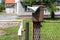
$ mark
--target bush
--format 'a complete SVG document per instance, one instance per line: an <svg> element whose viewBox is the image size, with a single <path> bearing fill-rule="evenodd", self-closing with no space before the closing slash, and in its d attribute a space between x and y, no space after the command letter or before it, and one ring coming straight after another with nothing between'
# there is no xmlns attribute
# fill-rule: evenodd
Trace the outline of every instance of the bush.
<svg viewBox="0 0 60 40"><path fill-rule="evenodd" d="M29 5L40 5L40 1L36 2L35 0L23 0L23 3Z"/></svg>
<svg viewBox="0 0 60 40"><path fill-rule="evenodd" d="M0 12L2 12L5 8L3 4L0 4Z"/></svg>

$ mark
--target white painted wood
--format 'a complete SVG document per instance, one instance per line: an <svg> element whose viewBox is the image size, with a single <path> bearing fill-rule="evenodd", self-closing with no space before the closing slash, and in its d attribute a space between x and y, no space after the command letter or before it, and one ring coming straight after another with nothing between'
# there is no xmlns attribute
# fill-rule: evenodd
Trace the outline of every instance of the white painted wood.
<svg viewBox="0 0 60 40"><path fill-rule="evenodd" d="M16 12L17 14L21 14L24 13L24 9L21 3L19 2L22 0L16 0L16 5L17 3L16 8Z"/></svg>
<svg viewBox="0 0 60 40"><path fill-rule="evenodd" d="M21 0L15 0L15 3L17 3Z"/></svg>
<svg viewBox="0 0 60 40"><path fill-rule="evenodd" d="M20 26L18 32L18 36L22 36L22 31L23 25L23 21L20 21Z"/></svg>
<svg viewBox="0 0 60 40"><path fill-rule="evenodd" d="M28 6L26 7L34 11L35 12L39 7L40 6L36 6L32 7Z"/></svg>

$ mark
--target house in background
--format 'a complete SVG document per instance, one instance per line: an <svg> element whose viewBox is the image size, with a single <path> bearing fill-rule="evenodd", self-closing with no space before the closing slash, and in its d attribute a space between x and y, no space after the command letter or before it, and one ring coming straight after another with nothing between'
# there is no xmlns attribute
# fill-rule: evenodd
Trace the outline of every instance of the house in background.
<svg viewBox="0 0 60 40"><path fill-rule="evenodd" d="M12 14L10 13L12 13L20 15L31 15L33 13L25 13L25 11L21 3L22 0L5 0L5 8L6 6L5 10L6 8L6 13ZM44 15L50 15L50 13L47 9L44 11ZM60 10L58 11L55 12L56 15L60 15ZM59 4L59 5L55 6L60 9L60 7L60 3L57 2L56 4ZM40 0L36 1L38 2Z"/></svg>
<svg viewBox="0 0 60 40"><path fill-rule="evenodd" d="M22 0L5 0L5 7L6 13L10 13L11 15L11 13L18 14L22 14L24 11L24 7L23 9L22 5L20 1Z"/></svg>
<svg viewBox="0 0 60 40"><path fill-rule="evenodd" d="M15 7L15 0L5 0L5 7L6 13L14 13Z"/></svg>

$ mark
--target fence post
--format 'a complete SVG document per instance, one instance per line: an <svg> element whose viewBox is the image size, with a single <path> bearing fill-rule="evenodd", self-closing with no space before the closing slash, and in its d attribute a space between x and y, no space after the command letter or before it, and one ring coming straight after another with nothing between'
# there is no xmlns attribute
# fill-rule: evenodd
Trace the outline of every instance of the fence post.
<svg viewBox="0 0 60 40"><path fill-rule="evenodd" d="M40 32L41 22L43 21L44 13L44 6L43 5L39 5L41 6L34 12L36 13L32 13L32 17L33 25L33 39L31 40L40 40Z"/></svg>
<svg viewBox="0 0 60 40"><path fill-rule="evenodd" d="M26 35L25 33L26 37L25 35L25 40L29 40L29 22L26 22Z"/></svg>
<svg viewBox="0 0 60 40"><path fill-rule="evenodd" d="M40 22L33 22L33 40L40 40L40 29L41 25Z"/></svg>

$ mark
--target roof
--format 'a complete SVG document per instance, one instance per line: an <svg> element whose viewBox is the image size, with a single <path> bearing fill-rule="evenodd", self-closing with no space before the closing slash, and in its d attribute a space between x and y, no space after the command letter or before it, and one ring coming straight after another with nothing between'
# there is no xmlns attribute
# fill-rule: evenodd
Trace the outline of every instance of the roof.
<svg viewBox="0 0 60 40"><path fill-rule="evenodd" d="M15 3L15 0L5 0L5 3Z"/></svg>

